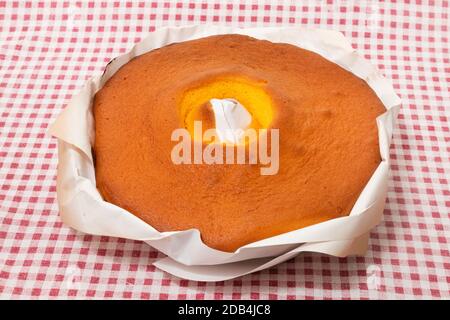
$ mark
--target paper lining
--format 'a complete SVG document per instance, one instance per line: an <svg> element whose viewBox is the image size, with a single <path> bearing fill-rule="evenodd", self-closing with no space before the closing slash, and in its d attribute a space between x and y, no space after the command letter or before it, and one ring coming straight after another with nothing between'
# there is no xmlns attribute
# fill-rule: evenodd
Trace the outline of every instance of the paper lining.
<svg viewBox="0 0 450 320"><path fill-rule="evenodd" d="M364 253L367 245L369 230L380 222L386 197L389 165L389 147L396 118L401 101L394 91L391 84L367 61L355 52L342 34L334 31L298 28L266 28L246 29L206 26L193 26L174 28L163 28L151 34L127 53L110 62L102 76L92 78L72 100L50 128L50 133L58 138L59 156L57 183L57 195L61 216L64 223L82 232L99 235L112 236L144 241L169 256L155 263L158 268L180 277L194 280L213 281L225 280L263 269L284 261L304 251L325 253L330 255L341 256ZM96 188L91 148L94 137L91 103L95 94L120 67L136 56L171 43L185 41L212 35L229 33L245 34L259 39L292 44L317 53L364 79L375 92L388 110L377 119L380 150L382 161L356 202L349 216L331 220L243 246L233 253L219 251L208 247L201 240L198 230L189 230L174 232L160 232L125 210L102 200Z"/></svg>

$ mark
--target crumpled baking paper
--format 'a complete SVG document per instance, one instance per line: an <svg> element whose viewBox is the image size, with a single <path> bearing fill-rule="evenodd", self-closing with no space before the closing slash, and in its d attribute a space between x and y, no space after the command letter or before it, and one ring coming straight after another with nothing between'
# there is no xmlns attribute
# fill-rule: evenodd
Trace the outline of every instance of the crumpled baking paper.
<svg viewBox="0 0 450 320"><path fill-rule="evenodd" d="M209 26L189 26L191 27L165 28L152 33L144 40L133 47L129 52L114 59L108 64L103 75L90 79L78 95L74 97L50 128L51 134L58 138L57 198L63 223L75 229L89 234L111 236L144 241L168 256L153 263L159 268L178 277L201 281L218 281L230 279L267 268L287 260L302 252L317 252L340 257L366 253L369 231L380 222L386 198L389 166L389 148L395 121L401 101L395 93L391 84L372 65L356 52L340 32L325 30L298 28L265 28L245 29ZM248 35L260 39L291 44L317 53L365 80L376 93L387 109L385 113L377 118L381 162L355 204L349 216L338 218L252 243L244 246L232 253L212 249L204 244L197 229L173 232L160 232L127 211L103 200L96 188L95 175L91 147L94 140L94 122L91 108L94 95L119 68L136 56L172 43L190 40L212 35L232 33Z"/></svg>

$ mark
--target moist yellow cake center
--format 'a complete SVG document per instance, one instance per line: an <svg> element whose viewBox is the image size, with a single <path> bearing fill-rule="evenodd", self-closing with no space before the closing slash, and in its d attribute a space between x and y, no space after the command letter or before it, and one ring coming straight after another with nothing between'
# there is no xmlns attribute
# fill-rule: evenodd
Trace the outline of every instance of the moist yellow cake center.
<svg viewBox="0 0 450 320"><path fill-rule="evenodd" d="M184 126L194 138L194 121L201 121L203 130L215 128L214 115L209 102L212 99L233 99L239 102L252 115L252 121L249 128L257 129L269 127L273 119L273 103L271 98L268 93L264 90L262 83L238 77L229 77L216 80L188 90L183 95L179 105L180 115Z"/></svg>

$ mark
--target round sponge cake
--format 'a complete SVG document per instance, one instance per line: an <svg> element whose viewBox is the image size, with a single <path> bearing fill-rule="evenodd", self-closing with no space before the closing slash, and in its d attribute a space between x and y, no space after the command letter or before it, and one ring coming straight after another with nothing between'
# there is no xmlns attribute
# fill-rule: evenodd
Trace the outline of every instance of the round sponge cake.
<svg viewBox="0 0 450 320"><path fill-rule="evenodd" d="M127 210L160 231L174 231L195 228L199 230L204 243L213 248L225 251L233 251L246 244L327 220L348 215L356 200L380 162L376 118L386 110L381 102L364 81L319 55L292 45L273 43L239 35L219 35L171 45L149 52L134 59L122 67L96 95L93 106L95 121L95 142L94 149L97 186L104 199ZM170 139L174 129L184 128L192 133L194 120L202 120L205 127L214 127L214 117L207 103L213 98L234 98L246 107L253 117L252 128L279 128L279 172L274 175L260 175L260 165L174 164L170 158L175 142Z"/></svg>

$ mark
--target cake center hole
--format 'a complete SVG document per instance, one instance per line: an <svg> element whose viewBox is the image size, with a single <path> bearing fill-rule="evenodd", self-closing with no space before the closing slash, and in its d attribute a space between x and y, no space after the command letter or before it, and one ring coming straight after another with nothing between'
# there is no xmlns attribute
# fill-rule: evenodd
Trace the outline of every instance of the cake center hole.
<svg viewBox="0 0 450 320"><path fill-rule="evenodd" d="M248 134L249 129L264 129L269 127L274 117L274 113L272 97L265 90L265 83L263 83L239 77L228 77L216 79L214 81L193 85L181 95L178 101L178 108L183 127L188 130L195 141L203 141L202 137L195 134L194 129L196 123L201 123L202 132L206 132L209 129L215 129L218 142L235 144L239 142L239 138L241 130Z"/></svg>

